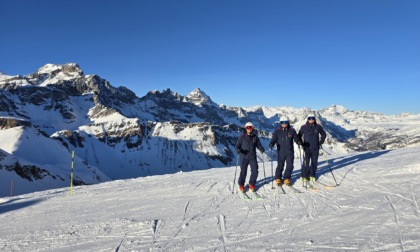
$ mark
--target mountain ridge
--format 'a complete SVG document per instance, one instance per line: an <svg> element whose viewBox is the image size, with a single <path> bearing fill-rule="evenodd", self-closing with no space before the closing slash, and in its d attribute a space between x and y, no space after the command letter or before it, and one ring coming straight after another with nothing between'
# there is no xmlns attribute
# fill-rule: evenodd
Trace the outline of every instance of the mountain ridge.
<svg viewBox="0 0 420 252"><path fill-rule="evenodd" d="M80 67L74 63L60 65L56 64L47 64L34 73L26 76L11 76L3 75L0 79L0 147L7 157L0 158L0 178L1 182L0 192L7 190L6 186L11 179L27 183L13 168L25 165L49 171L49 175L38 181L34 180L30 183L43 183L47 177L54 182L54 188L59 184L64 187L69 184L69 163L71 151L75 151L78 169L75 177L79 184L90 184L111 180L235 165L236 155L233 146L247 121L252 121L256 127L257 132L267 150L271 133L277 128L280 115L287 115L297 130L305 123L307 114L314 113L327 132L328 136L324 147L330 154L340 154L368 150L380 150L420 145L420 115L403 114L388 116L383 114L363 111L351 111L340 105L333 105L317 111L310 108L293 108L288 106L270 107L265 106L241 107L233 107L217 104L201 89L197 88L185 96L168 89L161 91L154 90L141 97L137 97L134 92L123 86L115 88L106 80L96 75L85 75ZM61 150L58 165L52 169L30 153L42 148L48 153L55 153L51 148ZM271 153L267 152L258 158L264 161L272 160ZM37 138L40 142L22 140L27 138ZM52 147L39 143L48 142ZM46 183L46 189L52 188ZM297 152L294 158L299 158Z"/></svg>

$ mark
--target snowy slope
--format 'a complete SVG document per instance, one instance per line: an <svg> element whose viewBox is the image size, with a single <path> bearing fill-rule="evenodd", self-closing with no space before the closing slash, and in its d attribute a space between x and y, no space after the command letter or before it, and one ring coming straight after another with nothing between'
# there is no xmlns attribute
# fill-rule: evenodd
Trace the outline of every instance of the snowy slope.
<svg viewBox="0 0 420 252"><path fill-rule="evenodd" d="M68 188L45 191L0 199L0 251L7 251L420 251L420 221L419 196L420 192L420 147L403 149L356 153L328 158L339 187L323 187L335 184L324 157L320 157L318 192L299 188L299 161L296 160L293 178L295 186L303 192L296 194L289 190L284 195L271 188L271 162L259 163L258 192L265 198L260 201L243 202L236 194L231 194L235 167L222 168L122 180L75 188L74 195L70 196Z"/></svg>

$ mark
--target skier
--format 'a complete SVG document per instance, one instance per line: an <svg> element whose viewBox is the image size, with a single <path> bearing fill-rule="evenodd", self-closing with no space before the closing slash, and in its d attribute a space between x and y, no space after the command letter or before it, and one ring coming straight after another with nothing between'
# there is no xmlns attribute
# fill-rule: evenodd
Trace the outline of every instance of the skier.
<svg viewBox="0 0 420 252"><path fill-rule="evenodd" d="M236 143L235 147L237 152L240 156L240 170L241 168L239 179L238 178L239 189L242 193L244 191L244 187L245 181L247 174L247 168L249 164L251 168L251 173L249 181L249 189L251 192L255 192L255 186L258 175L258 169L256 149L258 148L263 154L265 150L261 144L260 140L256 134L254 134L253 130L254 128L252 122L247 122L245 126L246 133L240 135Z"/></svg>
<svg viewBox="0 0 420 252"><path fill-rule="evenodd" d="M302 180L305 182L309 181L314 182L316 179L316 174L318 163L319 150L321 146L324 142L326 138L326 133L321 125L317 124L315 114L309 114L307 118L307 122L300 128L298 135L303 140L304 159L304 163L302 167L301 174Z"/></svg>
<svg viewBox="0 0 420 252"><path fill-rule="evenodd" d="M281 187L282 183L282 177L284 165L286 161L286 168L284 174L284 184L291 185L291 178L292 172L294 168L293 161L294 163L294 146L293 141L299 145L302 145L302 141L298 136L295 129L290 126L289 119L285 115L280 118L280 127L276 129L274 133L270 142L269 147L273 148L275 144L277 147L278 160L278 164L275 172L276 184Z"/></svg>

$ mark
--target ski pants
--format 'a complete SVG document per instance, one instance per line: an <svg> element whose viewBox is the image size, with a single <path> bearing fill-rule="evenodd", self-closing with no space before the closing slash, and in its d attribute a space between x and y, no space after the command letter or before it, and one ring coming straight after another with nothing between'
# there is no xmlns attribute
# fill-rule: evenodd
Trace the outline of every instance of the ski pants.
<svg viewBox="0 0 420 252"><path fill-rule="evenodd" d="M301 177L309 179L309 177L315 177L316 175L318 163L319 149L306 149L305 151L304 162L301 172Z"/></svg>
<svg viewBox="0 0 420 252"><path fill-rule="evenodd" d="M294 167L293 163L294 161L294 153L292 152L280 152L282 151L278 152L278 162L275 174L275 178L277 179L281 179L282 177L284 166L285 161L286 163L286 168L284 174L284 179L291 179L291 177Z"/></svg>
<svg viewBox="0 0 420 252"><path fill-rule="evenodd" d="M245 185L245 182L247 174L248 165L250 165L251 169L251 175L249 180L249 184L255 186L258 175L258 167L257 160L255 159L249 159L241 158L240 161L240 170L241 168L240 175L238 180L238 184L241 185Z"/></svg>

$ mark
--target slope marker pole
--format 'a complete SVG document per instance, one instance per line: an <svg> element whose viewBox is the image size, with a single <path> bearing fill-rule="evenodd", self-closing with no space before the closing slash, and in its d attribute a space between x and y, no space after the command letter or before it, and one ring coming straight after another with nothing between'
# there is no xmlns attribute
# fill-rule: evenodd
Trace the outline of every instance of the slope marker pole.
<svg viewBox="0 0 420 252"><path fill-rule="evenodd" d="M73 176L74 170L74 149L72 152L71 170L70 181L70 195L73 195L73 178L74 174Z"/></svg>

